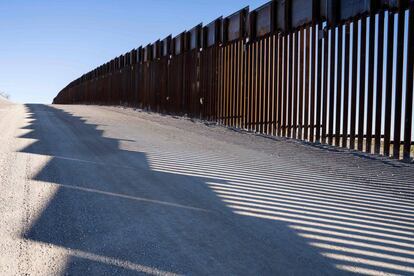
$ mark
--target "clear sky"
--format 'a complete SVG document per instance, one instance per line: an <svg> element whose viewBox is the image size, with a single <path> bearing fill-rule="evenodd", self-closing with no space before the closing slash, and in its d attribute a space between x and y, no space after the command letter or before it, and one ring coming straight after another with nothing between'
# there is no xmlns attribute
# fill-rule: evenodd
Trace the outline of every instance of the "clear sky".
<svg viewBox="0 0 414 276"><path fill-rule="evenodd" d="M248 5L253 9L269 1L266 0L105 0L16 0L10 1L2 0L0 4L0 90L10 94L13 101L23 103L50 103L54 97L64 86L84 73L123 53L165 37L170 34L175 35L202 22L206 24L222 15L228 15Z"/></svg>

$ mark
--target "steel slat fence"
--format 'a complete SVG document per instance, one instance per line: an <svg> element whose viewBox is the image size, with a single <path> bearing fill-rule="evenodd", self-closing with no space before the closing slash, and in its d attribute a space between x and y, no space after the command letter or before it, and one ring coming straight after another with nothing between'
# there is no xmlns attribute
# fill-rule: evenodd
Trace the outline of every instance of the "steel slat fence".
<svg viewBox="0 0 414 276"><path fill-rule="evenodd" d="M413 1L398 1L398 5L392 5L390 1L370 1L370 8L347 14L347 6L355 2L343 0L335 2L330 12L315 12L315 7L326 1L313 1L312 11L301 21L300 15L292 7L302 0L274 1L249 13L246 8L224 19L220 18L203 28L199 25L191 31L131 51L101 66L69 84L54 99L54 104L93 104L134 106L155 112L172 113L216 122L224 125L270 135L274 135L337 146L412 161L414 148L413 132L414 16ZM282 1L284 12L280 12Z"/></svg>

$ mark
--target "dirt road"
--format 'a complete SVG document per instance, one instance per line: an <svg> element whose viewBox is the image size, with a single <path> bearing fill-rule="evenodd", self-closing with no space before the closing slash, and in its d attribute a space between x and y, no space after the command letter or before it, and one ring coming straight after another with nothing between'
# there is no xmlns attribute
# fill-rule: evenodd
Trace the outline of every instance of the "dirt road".
<svg viewBox="0 0 414 276"><path fill-rule="evenodd" d="M336 275L354 273L377 275L414 274L414 166L360 155L351 152L313 146L282 139L271 139L189 120L112 107L79 106L13 105L0 105L0 275L122 275L126 274L175 275Z"/></svg>

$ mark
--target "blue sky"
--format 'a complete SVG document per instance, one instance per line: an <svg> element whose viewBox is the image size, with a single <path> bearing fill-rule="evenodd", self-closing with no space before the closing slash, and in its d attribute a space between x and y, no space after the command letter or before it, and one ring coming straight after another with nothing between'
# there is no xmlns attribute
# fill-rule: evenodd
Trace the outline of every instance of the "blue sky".
<svg viewBox="0 0 414 276"><path fill-rule="evenodd" d="M0 32L1 36L0 51L0 90L10 94L13 101L23 103L50 103L56 94L69 82L86 72L122 53L165 37L170 34L174 35L191 28L201 22L208 23L221 15L228 15L248 5L253 9L269 1L266 0L144 0L69 0L65 1L55 0L15 0L11 1L0 1Z"/></svg>

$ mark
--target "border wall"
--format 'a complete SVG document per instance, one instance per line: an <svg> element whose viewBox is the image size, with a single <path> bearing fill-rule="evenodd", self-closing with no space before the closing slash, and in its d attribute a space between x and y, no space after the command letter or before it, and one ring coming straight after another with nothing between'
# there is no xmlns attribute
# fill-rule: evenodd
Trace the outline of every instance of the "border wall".
<svg viewBox="0 0 414 276"><path fill-rule="evenodd" d="M139 47L111 60L73 81L55 97L53 104L88 104L133 106L156 112L184 115L251 131L343 147L386 156L411 162L414 156L413 110L414 28L414 0L280 0L270 2L252 11L247 7L227 17L221 17L204 26L200 24L174 37L170 36L147 45Z"/></svg>

